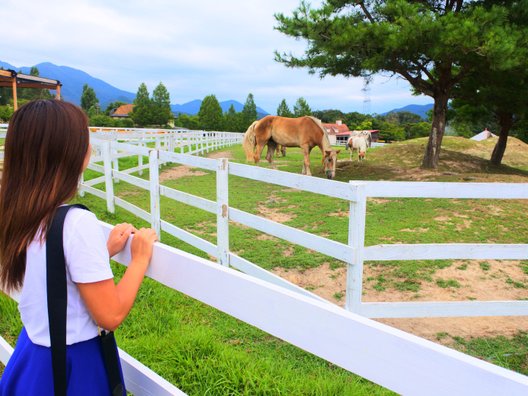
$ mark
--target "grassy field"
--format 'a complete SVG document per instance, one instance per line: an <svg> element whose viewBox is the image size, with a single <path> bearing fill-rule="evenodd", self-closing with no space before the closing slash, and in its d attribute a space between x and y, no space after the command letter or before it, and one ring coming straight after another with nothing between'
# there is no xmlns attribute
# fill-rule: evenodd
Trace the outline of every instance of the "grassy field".
<svg viewBox="0 0 528 396"><path fill-rule="evenodd" d="M122 348L191 395L384 395L390 392L219 312L150 280L145 280L134 310L117 333ZM430 243L467 242L527 243L526 201L468 200L370 199L367 208L366 246L384 243ZM423 181L528 182L528 150L522 142L510 141L503 167L491 168L487 160L492 148L491 142L474 142L466 139L446 137L438 171L426 171L419 168L425 144L425 138L369 150L367 162L348 161L348 153L341 155L336 180L419 180ZM341 242L347 243L348 221L348 202L230 176L229 201L231 206L252 213ZM368 262L366 267L373 275L365 277L365 287L373 293L399 293L405 301L420 299L432 285L439 290L463 290L465 286L458 276L438 277L447 269L463 274L472 263L438 260L432 261ZM342 262L236 224L230 224L230 245L232 251L269 270L294 272L300 275L328 266L331 278L344 270ZM528 333L520 331L513 335L481 338L452 336L443 330L437 334L438 340L473 355L528 375ZM162 218L211 242L216 240L216 216L167 199L161 199ZM164 166L161 172L162 184L211 200L215 200L215 175L210 171ZM140 226L145 224L118 207L115 214L106 213L104 200L88 195L76 200L89 206L101 220L113 223L128 221ZM0 297L0 333L13 344L20 327L15 303ZM504 287L528 295L528 261L515 263L519 274L497 277ZM148 211L148 194L121 181L114 186L117 195ZM277 169L300 174L302 155L298 149L289 149L286 157L276 159ZM211 257L163 232L163 242L206 258ZM319 150L312 151L312 171L315 177L323 177ZM232 161L246 162L240 146L226 150ZM329 292L335 304L342 304L344 290L337 288ZM484 262L478 264L483 276L492 272L497 264ZM119 160L121 169L133 166L135 158ZM122 268L114 266L116 277L121 276ZM307 287L317 293L321 290L317 285ZM93 172L86 172L87 179L97 175Z"/></svg>

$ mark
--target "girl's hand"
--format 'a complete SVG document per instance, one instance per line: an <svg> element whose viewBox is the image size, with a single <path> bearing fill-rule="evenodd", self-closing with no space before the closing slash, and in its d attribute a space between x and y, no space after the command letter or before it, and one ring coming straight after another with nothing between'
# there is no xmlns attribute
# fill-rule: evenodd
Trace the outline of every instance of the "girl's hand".
<svg viewBox="0 0 528 396"><path fill-rule="evenodd" d="M141 263L146 268L150 262L151 257L153 249L153 245L158 239L156 232L151 228L142 228L136 231L131 243L131 263Z"/></svg>
<svg viewBox="0 0 528 396"><path fill-rule="evenodd" d="M125 246L127 241L131 234L137 231L131 224L126 223L122 223L115 226L110 233L107 242L107 247L110 257L112 257L116 254L123 250Z"/></svg>

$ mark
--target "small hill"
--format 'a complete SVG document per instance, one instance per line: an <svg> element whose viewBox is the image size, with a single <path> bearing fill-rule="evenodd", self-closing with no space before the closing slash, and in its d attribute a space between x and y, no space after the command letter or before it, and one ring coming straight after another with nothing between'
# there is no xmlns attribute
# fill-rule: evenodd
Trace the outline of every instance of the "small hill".
<svg viewBox="0 0 528 396"><path fill-rule="evenodd" d="M497 182L521 182L528 183L528 145L517 138L510 137L501 167L494 167L488 162L496 142L496 138L478 142L466 138L446 136L443 141L438 170L427 170L420 168L428 138L420 138L392 144L370 150L367 155L367 161L363 163L355 161L350 162L346 156L342 156L338 164L339 170L335 176L340 180L391 180L406 181Z"/></svg>

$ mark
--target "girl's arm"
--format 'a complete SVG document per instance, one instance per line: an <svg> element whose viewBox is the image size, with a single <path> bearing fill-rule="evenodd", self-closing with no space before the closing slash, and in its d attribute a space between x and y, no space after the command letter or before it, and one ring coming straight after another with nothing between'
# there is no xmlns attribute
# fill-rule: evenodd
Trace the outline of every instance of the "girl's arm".
<svg viewBox="0 0 528 396"><path fill-rule="evenodd" d="M131 261L124 275L116 286L112 278L107 280L91 283L77 283L82 298L95 322L101 327L108 330L115 330L124 320L132 307L143 278L151 259L154 242L158 239L154 230L142 228L134 234L131 244Z"/></svg>

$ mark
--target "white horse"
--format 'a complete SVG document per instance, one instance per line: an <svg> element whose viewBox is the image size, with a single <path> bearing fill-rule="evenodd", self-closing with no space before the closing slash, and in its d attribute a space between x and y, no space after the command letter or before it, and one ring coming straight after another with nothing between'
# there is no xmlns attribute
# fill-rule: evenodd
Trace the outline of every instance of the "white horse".
<svg viewBox="0 0 528 396"><path fill-rule="evenodd" d="M370 131L358 131L354 130L356 131L351 131L350 136L351 137L365 137L368 149L369 148L371 147L372 140L372 136Z"/></svg>
<svg viewBox="0 0 528 396"><path fill-rule="evenodd" d="M358 151L358 161L362 160L366 158L366 153L368 144L367 143L367 138L364 136L353 136L348 139L347 143L346 148L350 150L350 161L352 161L352 155L355 149Z"/></svg>

